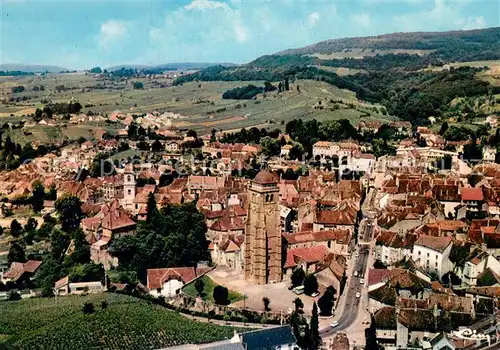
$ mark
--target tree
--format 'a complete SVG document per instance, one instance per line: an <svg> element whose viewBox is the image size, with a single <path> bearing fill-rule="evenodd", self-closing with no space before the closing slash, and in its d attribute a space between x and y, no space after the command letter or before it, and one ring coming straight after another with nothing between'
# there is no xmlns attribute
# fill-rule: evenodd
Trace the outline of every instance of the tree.
<svg viewBox="0 0 500 350"><path fill-rule="evenodd" d="M82 308L84 314L90 314L94 313L94 307L93 303L89 302L85 302Z"/></svg>
<svg viewBox="0 0 500 350"><path fill-rule="evenodd" d="M149 223L151 223L156 219L158 212L156 200L153 192L150 192L148 196L147 204L147 208L146 221Z"/></svg>
<svg viewBox="0 0 500 350"><path fill-rule="evenodd" d="M57 198L57 191L55 185L52 185L49 189L49 191L45 194L45 198L46 200L55 201Z"/></svg>
<svg viewBox="0 0 500 350"><path fill-rule="evenodd" d="M101 74L102 72L102 71L101 67L98 66L96 67L91 68L89 72L92 73L97 74Z"/></svg>
<svg viewBox="0 0 500 350"><path fill-rule="evenodd" d="M303 281L304 281L305 273L303 269L301 268L295 268L292 273L291 280L292 286L294 287L302 285Z"/></svg>
<svg viewBox="0 0 500 350"><path fill-rule="evenodd" d="M197 134L195 130L191 129L189 130L188 130L186 135L187 137L191 137L195 139L197 139Z"/></svg>
<svg viewBox="0 0 500 350"><path fill-rule="evenodd" d="M10 232L11 236L16 238L23 234L22 233L23 229L21 224L15 219L11 221L10 230Z"/></svg>
<svg viewBox="0 0 500 350"><path fill-rule="evenodd" d="M374 317L371 314L371 319L369 327L365 329L365 334L366 344L365 349L368 350L377 350L380 348L377 343L376 338L377 340L376 330L376 326Z"/></svg>
<svg viewBox="0 0 500 350"><path fill-rule="evenodd" d="M144 84L141 82L132 82L133 88L135 90L140 90L144 89Z"/></svg>
<svg viewBox="0 0 500 350"><path fill-rule="evenodd" d="M27 261L26 258L24 248L19 241L16 240L11 242L9 251L7 259L10 265L13 262L19 262L23 263Z"/></svg>
<svg viewBox="0 0 500 350"><path fill-rule="evenodd" d="M81 220L84 216L81 207L81 202L80 198L74 195L70 195L66 194L55 202L55 208L58 214L61 225L62 230L66 232L70 232L74 231L79 228Z"/></svg>
<svg viewBox="0 0 500 350"><path fill-rule="evenodd" d="M298 314L301 311L304 306L304 305L302 301L298 296L296 299L294 299L295 310Z"/></svg>
<svg viewBox="0 0 500 350"><path fill-rule="evenodd" d="M37 220L31 217L30 217L27 222L25 226L24 225L24 229L27 233L28 232L34 231L37 227L38 223Z"/></svg>
<svg viewBox="0 0 500 350"><path fill-rule="evenodd" d="M219 305L228 305L229 303L229 296L228 289L225 287L219 285L214 288L213 293L213 298L215 303Z"/></svg>
<svg viewBox="0 0 500 350"><path fill-rule="evenodd" d="M318 283L316 277L312 274L308 274L310 275L306 275L304 279L304 292L306 295L310 295L318 291Z"/></svg>
<svg viewBox="0 0 500 350"><path fill-rule="evenodd" d="M198 295L198 296L202 297L204 293L204 288L205 284L202 278L198 278L195 283L195 287L197 291Z"/></svg>
<svg viewBox="0 0 500 350"><path fill-rule="evenodd" d="M210 142L216 142L216 129L212 129L211 131Z"/></svg>
<svg viewBox="0 0 500 350"><path fill-rule="evenodd" d="M36 182L33 186L31 201L32 207L34 212L40 212L43 208L44 206L45 190L41 182L37 181Z"/></svg>
<svg viewBox="0 0 500 350"><path fill-rule="evenodd" d="M312 315L310 323L310 334L309 349L312 350L318 350L322 342L321 338L319 334L319 323L318 310L316 302L314 302L312 311Z"/></svg>
<svg viewBox="0 0 500 350"><path fill-rule="evenodd" d="M269 311L271 310L269 306L270 304L270 299L267 297L263 297L262 300L264 305L264 309L265 311Z"/></svg>
<svg viewBox="0 0 500 350"><path fill-rule="evenodd" d="M322 297L319 298L318 302L318 306L320 309L320 315L323 316L330 316L332 315L332 311L334 304L336 291L334 287L333 286L329 286L325 292Z"/></svg>
<svg viewBox="0 0 500 350"><path fill-rule="evenodd" d="M160 152L164 150L165 149L163 145L159 140L155 140L152 144L151 146L151 150L154 152Z"/></svg>
<svg viewBox="0 0 500 350"><path fill-rule="evenodd" d="M444 135L445 135L449 127L448 123L445 120L441 126L439 133L439 135L443 136Z"/></svg>
<svg viewBox="0 0 500 350"><path fill-rule="evenodd" d="M41 121L43 117L43 113L41 109L37 108L35 111L34 116L34 121L37 122Z"/></svg>

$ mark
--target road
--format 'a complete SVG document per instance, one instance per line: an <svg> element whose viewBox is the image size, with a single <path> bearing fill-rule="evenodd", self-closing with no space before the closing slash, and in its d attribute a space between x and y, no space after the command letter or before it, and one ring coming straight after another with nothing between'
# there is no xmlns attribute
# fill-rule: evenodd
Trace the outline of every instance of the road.
<svg viewBox="0 0 500 350"><path fill-rule="evenodd" d="M353 271L358 271L358 277L350 276L345 292L344 306L342 310L342 313L338 319L337 318L338 324L335 328L329 327L320 330L320 335L323 337L328 337L339 331L345 331L355 322L359 312L362 298L366 298L366 290L363 284L360 284L360 280L364 278L370 251L370 243L372 238L373 228L372 218L368 216L357 250L359 256L355 258ZM357 292L361 292L361 298L355 298Z"/></svg>

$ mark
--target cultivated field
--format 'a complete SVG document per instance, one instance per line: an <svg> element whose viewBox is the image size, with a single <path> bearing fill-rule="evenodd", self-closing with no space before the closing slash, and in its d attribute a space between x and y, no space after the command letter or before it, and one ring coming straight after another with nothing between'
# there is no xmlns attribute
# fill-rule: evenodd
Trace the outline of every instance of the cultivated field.
<svg viewBox="0 0 500 350"><path fill-rule="evenodd" d="M38 349L154 349L189 343L206 343L230 338L233 334L233 328L192 321L162 307L129 296L105 293L96 295L80 296L69 296L53 298L38 298L19 301L0 302L0 348ZM82 307L85 302L93 302L95 313L84 315ZM102 301L107 301L107 308L102 308Z"/></svg>
<svg viewBox="0 0 500 350"><path fill-rule="evenodd" d="M360 118L383 120L392 120L390 116L383 115L380 111L380 107L358 101L353 92L339 89L323 82L304 80L300 80L291 85L291 91L281 93L273 92L257 96L257 100L224 100L220 96L229 89L250 84L262 86L264 82L192 82L180 86L158 87L168 80L162 82L157 79L143 79L145 90L133 90L131 82L139 79L113 81L82 74L66 74L62 75L48 75L44 77L29 77L4 79L0 86L2 96L8 99L12 96L28 96L29 100L0 105L0 111L9 121L13 121L9 114L22 115L27 110L42 106L40 101L67 102L72 99L80 102L84 107L83 112L90 111L104 115L117 110L127 113L163 112L167 111L179 113L189 117L173 123L180 128L191 128L203 133L208 132L213 128L225 130L231 130L254 126L263 127L275 127L295 118L306 120L315 119L324 120L345 118L357 123ZM79 127L84 130L73 130L68 124L68 130L57 130L56 134L71 137L75 134L86 137L91 135L97 126ZM18 94L11 94L11 86L23 85L30 92ZM35 92L30 90L36 85L44 85L46 90ZM59 92L54 91L56 85L64 85L67 90ZM96 89L91 87L106 85L107 89ZM45 139L43 135L37 135L41 140ZM47 131L50 137L51 131Z"/></svg>

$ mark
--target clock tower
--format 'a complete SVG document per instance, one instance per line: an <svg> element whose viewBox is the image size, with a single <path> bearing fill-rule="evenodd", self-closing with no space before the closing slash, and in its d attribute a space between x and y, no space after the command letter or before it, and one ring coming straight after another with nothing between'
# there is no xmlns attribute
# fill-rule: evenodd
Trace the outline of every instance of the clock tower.
<svg viewBox="0 0 500 350"><path fill-rule="evenodd" d="M257 284L264 284L282 281L282 242L280 220L280 215L278 202L279 196L279 190L277 184L277 180L274 175L267 171L261 171L257 175L251 182L248 195L249 207L245 233L245 244L244 265L245 279Z"/></svg>

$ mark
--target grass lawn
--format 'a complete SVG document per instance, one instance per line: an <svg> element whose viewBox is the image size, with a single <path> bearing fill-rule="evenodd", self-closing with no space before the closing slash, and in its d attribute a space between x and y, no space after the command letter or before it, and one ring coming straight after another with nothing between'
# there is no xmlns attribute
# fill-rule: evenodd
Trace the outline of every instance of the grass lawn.
<svg viewBox="0 0 500 350"><path fill-rule="evenodd" d="M53 298L37 298L18 301L0 301L0 349L155 349L191 343L206 343L231 338L233 334L233 328L198 322L186 318L164 308L146 301L128 296L108 293L83 296L68 296ZM94 307L94 314L84 314L81 308L85 302L91 302ZM107 302L107 308L102 307L103 301Z"/></svg>
<svg viewBox="0 0 500 350"><path fill-rule="evenodd" d="M203 292L202 299L207 301L214 302L213 295L213 290L218 284L216 283L206 275L200 278L204 281L204 288ZM195 287L195 283L194 282L184 286L183 291L187 294L196 297L199 295ZM230 304L244 299L243 295L237 292L228 290Z"/></svg>

